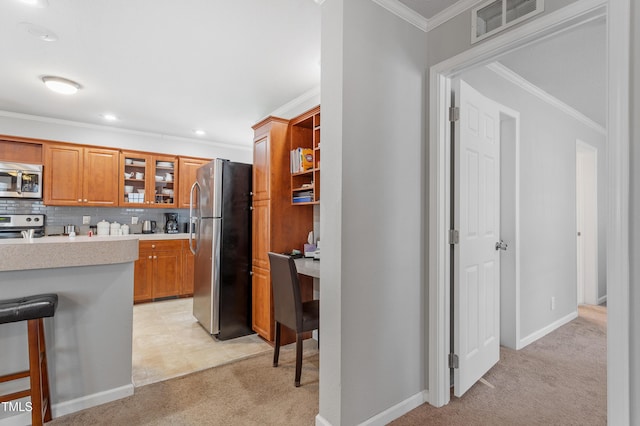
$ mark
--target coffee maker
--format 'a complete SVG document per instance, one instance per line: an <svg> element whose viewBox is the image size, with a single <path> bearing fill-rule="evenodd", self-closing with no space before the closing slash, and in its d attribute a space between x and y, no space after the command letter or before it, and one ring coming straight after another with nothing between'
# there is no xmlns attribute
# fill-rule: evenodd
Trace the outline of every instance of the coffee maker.
<svg viewBox="0 0 640 426"><path fill-rule="evenodd" d="M178 227L178 213L165 213L165 233L169 233L170 234L179 232Z"/></svg>

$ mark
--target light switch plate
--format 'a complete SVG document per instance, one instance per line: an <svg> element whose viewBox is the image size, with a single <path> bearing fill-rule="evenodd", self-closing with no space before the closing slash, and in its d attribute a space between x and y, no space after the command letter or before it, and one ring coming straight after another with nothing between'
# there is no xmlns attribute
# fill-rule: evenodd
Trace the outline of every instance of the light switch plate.
<svg viewBox="0 0 640 426"><path fill-rule="evenodd" d="M131 220L131 224L138 224L138 217L136 216L132 216Z"/></svg>
<svg viewBox="0 0 640 426"><path fill-rule="evenodd" d="M84 225L86 225L90 224L91 216L83 216L82 219L82 224Z"/></svg>

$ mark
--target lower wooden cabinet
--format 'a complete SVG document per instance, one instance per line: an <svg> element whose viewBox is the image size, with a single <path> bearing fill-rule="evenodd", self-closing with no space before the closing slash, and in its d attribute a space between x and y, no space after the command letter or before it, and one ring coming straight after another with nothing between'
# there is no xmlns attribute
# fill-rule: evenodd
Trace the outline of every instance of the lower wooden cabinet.
<svg viewBox="0 0 640 426"><path fill-rule="evenodd" d="M272 292L270 278L270 271L265 269L254 266L252 277L252 329L268 341L273 341L274 337L273 306L272 301Z"/></svg>
<svg viewBox="0 0 640 426"><path fill-rule="evenodd" d="M149 301L161 298L193 294L193 262L185 252L185 248L191 254L184 240L146 240L139 243L139 257L134 266L134 303Z"/></svg>

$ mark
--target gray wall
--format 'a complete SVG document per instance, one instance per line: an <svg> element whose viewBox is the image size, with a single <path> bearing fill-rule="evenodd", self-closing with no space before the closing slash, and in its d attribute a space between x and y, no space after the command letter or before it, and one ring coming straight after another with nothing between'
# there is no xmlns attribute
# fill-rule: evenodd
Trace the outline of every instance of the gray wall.
<svg viewBox="0 0 640 426"><path fill-rule="evenodd" d="M577 290L576 265L576 138L598 148L598 190L599 196L598 214L600 228L604 231L606 220L606 140L605 136L512 83L504 79L485 67L463 73L462 78L486 96L520 113L520 252L520 301L521 339L537 332L558 320L576 312L576 294ZM606 277L606 259L602 255L599 261L599 273L604 284ZM603 232L599 237L599 244L604 252L606 237ZM556 298L556 310L550 310L550 300L552 296ZM513 180L514 176L504 176L505 179Z"/></svg>
<svg viewBox="0 0 640 426"><path fill-rule="evenodd" d="M320 415L335 426L358 424L403 401L422 392L426 388L425 297L422 242L425 221L423 184L425 99L426 34L369 0L339 0L323 3L322 38L323 159L321 221L323 240L322 278L320 288L323 320L320 383ZM331 352L339 350L339 355L322 355L328 346Z"/></svg>
<svg viewBox="0 0 640 426"><path fill-rule="evenodd" d="M631 157L631 175L630 179L631 185L630 218L631 229L630 236L630 300L631 312L630 345L631 375L630 379L631 387L631 424L640 424L640 371L640 288L638 284L640 280L640 121L638 117L640 113L640 29L638 25L640 21L640 0L634 0L630 3L632 8L631 21L632 41L631 52L631 103L630 107L631 131L630 143Z"/></svg>

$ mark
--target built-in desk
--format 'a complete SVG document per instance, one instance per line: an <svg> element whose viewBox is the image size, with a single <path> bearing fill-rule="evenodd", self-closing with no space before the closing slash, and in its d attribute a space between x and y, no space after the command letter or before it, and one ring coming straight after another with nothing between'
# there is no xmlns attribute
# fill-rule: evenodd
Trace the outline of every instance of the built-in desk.
<svg viewBox="0 0 640 426"><path fill-rule="evenodd" d="M312 258L298 258L294 260L298 273L316 278L320 278L320 261L313 260Z"/></svg>

